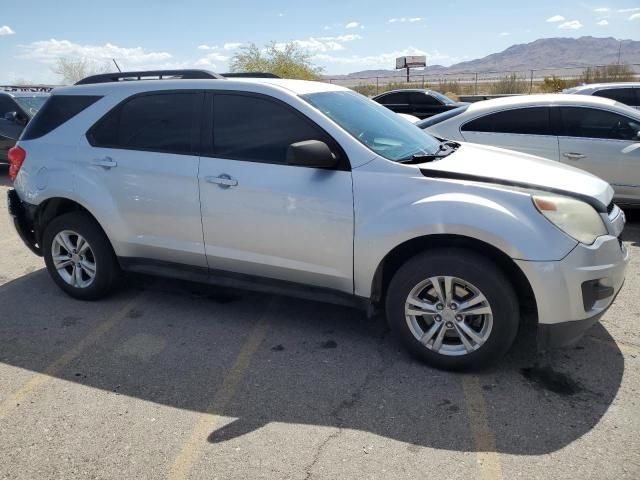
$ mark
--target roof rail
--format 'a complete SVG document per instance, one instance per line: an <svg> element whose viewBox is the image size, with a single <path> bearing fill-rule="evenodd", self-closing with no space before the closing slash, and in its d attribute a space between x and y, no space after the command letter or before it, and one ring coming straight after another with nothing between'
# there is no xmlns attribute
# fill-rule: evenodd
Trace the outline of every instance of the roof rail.
<svg viewBox="0 0 640 480"><path fill-rule="evenodd" d="M139 80L149 80L154 79L158 80L167 79L225 79L220 75L206 70L184 69L182 70L156 70L142 71L118 72L99 74L90 76L78 81L75 85L91 84Z"/></svg>
<svg viewBox="0 0 640 480"><path fill-rule="evenodd" d="M0 85L0 91L15 92L32 92L36 93L41 92L49 92L55 87L44 85Z"/></svg>
<svg viewBox="0 0 640 480"><path fill-rule="evenodd" d="M220 74L224 77L231 78L283 78L275 74L263 72L242 72L238 73L234 72L235 73L226 73Z"/></svg>

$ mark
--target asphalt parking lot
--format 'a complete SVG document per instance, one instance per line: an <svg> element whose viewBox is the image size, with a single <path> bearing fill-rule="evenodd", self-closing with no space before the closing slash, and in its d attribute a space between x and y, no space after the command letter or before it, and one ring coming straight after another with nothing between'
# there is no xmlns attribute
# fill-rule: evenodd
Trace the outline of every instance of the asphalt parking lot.
<svg viewBox="0 0 640 480"><path fill-rule="evenodd" d="M178 479L443 478L523 478L640 479L640 275L640 214L631 211L625 237L633 256L623 291L600 324L593 327L577 347L543 356L536 354L532 327L523 327L509 356L498 367L476 374L453 374L431 369L408 356L379 319L369 320L357 310L313 302L146 277L129 277L119 293L100 303L82 302L66 297L49 279L42 260L25 249L9 222L4 197L9 185L5 169L0 169L0 413L0 479L99 478Z"/></svg>

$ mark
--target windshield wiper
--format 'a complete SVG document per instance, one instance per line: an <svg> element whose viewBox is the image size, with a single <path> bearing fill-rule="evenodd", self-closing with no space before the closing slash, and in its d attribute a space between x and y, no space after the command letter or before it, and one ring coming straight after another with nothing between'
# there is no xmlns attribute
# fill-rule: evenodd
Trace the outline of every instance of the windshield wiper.
<svg viewBox="0 0 640 480"><path fill-rule="evenodd" d="M439 146L437 150L432 154L420 153L422 154L415 154L408 158L398 160L398 162L404 164L425 163L437 160L445 157L449 155L455 151L460 145L459 143L451 141L443 141Z"/></svg>

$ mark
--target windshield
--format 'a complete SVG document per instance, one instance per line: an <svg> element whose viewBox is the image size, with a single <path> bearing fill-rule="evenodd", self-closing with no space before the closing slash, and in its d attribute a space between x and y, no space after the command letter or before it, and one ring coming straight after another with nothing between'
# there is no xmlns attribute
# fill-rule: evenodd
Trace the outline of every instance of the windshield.
<svg viewBox="0 0 640 480"><path fill-rule="evenodd" d="M440 145L438 141L398 115L385 107L355 92L337 92L333 91L308 94L301 97L338 124L360 142L378 154L390 160L397 161L410 159L415 155L432 155L438 152Z"/></svg>
<svg viewBox="0 0 640 480"><path fill-rule="evenodd" d="M33 97L15 97L14 99L23 110L31 117L35 115L42 106L48 97L46 96L35 96Z"/></svg>
<svg viewBox="0 0 640 480"><path fill-rule="evenodd" d="M446 105L450 105L455 103L454 101L445 95L439 92L431 90L430 93L432 96L439 100L444 104Z"/></svg>

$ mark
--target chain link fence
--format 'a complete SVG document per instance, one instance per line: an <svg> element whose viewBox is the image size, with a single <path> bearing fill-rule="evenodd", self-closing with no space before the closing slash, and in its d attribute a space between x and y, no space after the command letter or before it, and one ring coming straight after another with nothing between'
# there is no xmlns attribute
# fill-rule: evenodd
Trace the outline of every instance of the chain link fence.
<svg viewBox="0 0 640 480"><path fill-rule="evenodd" d="M452 96L467 95L483 95L548 93L557 92L584 83L601 83L627 81L640 81L640 64L613 64L586 66L504 71L445 73L429 72L428 68L424 70L415 70L410 74L408 83L406 75L400 72L396 75L365 77L360 78L348 77L326 78L328 82L350 88L369 96L373 96L388 90L407 88L430 88Z"/></svg>

